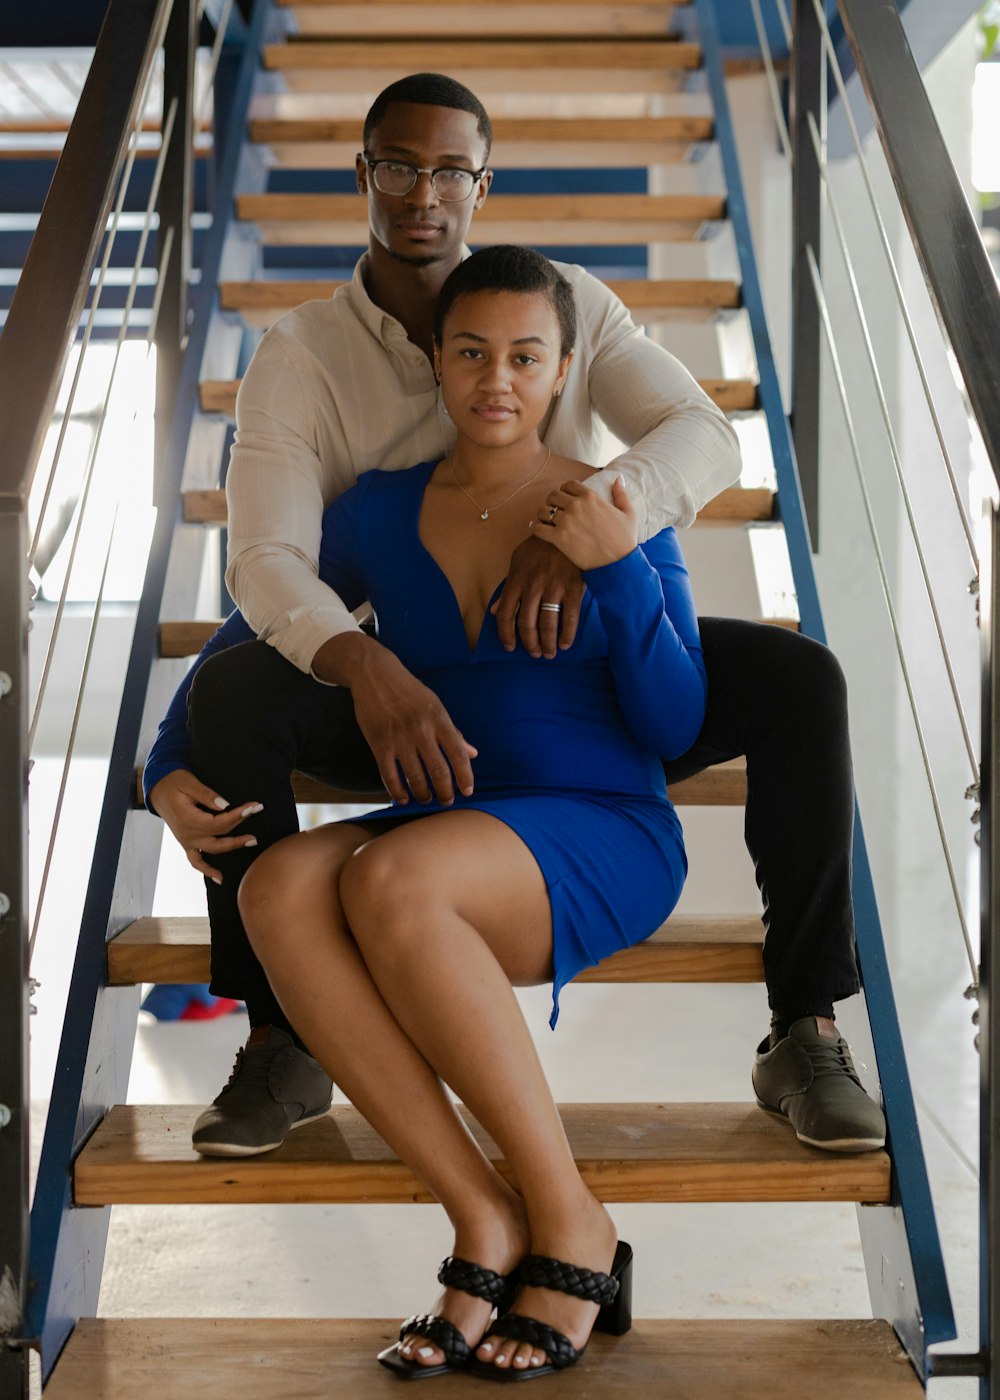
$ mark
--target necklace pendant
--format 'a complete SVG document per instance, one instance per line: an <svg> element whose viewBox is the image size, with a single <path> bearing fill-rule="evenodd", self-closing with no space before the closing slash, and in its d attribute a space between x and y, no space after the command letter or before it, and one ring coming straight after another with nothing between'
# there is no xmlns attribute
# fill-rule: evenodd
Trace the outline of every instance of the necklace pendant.
<svg viewBox="0 0 1000 1400"><path fill-rule="evenodd" d="M480 519L484 521L488 520L489 516L489 510L483 510L480 515Z"/></svg>

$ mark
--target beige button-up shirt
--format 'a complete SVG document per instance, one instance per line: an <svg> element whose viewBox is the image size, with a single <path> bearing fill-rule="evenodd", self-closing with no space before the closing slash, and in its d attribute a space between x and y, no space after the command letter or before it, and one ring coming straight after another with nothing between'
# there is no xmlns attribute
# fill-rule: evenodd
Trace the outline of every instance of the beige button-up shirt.
<svg viewBox="0 0 1000 1400"><path fill-rule="evenodd" d="M358 626L337 595L317 577L322 511L366 470L404 468L443 456L454 443L454 430L443 409L430 360L408 338L402 325L371 302L364 285L365 256L360 259L350 283L328 300L310 302L284 316L264 336L243 379L237 401L237 429L227 481L229 524L228 587L251 627L306 673L318 649L331 637ZM602 421L630 449L610 464L623 476L640 518L640 535L644 540L669 524L690 525L700 507L739 477L739 450L734 430L678 360L647 338L615 295L579 266L556 264L574 287L579 321L575 354L564 389L539 430L544 443L555 453L598 465ZM609 491L610 479L592 478L595 489Z"/></svg>

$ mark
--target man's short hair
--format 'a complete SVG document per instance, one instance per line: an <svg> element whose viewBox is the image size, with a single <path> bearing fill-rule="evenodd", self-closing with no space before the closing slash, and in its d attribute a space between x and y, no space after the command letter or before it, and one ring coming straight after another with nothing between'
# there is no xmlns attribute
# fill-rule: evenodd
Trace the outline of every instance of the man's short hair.
<svg viewBox="0 0 1000 1400"><path fill-rule="evenodd" d="M418 73L403 78L391 84L377 96L366 116L362 133L366 150L372 133L379 125L388 107L397 103L411 103L449 108L468 112L476 117L479 133L485 144L484 160L488 158L492 144L493 134L491 121L482 103L467 87L450 77L435 73Z"/></svg>
<svg viewBox="0 0 1000 1400"><path fill-rule="evenodd" d="M577 326L575 299L571 285L548 259L535 250L515 245L493 245L473 253L453 270L443 284L436 303L433 326L434 339L440 346L444 323L451 308L460 297L483 291L504 291L544 295L555 312L560 330L560 354L563 358L573 349Z"/></svg>

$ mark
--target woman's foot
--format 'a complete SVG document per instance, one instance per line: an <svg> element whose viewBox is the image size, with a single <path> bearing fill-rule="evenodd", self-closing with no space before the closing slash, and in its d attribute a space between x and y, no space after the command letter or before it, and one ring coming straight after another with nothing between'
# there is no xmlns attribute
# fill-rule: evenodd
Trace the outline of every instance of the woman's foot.
<svg viewBox="0 0 1000 1400"><path fill-rule="evenodd" d="M617 1242L617 1231L605 1208L588 1192L581 1209L561 1226L555 1221L548 1221L531 1232L531 1253L555 1258L583 1268L609 1273L614 1260ZM564 1335L578 1351L586 1346L599 1310L597 1305L547 1288L524 1287L518 1292L510 1311L546 1324ZM532 1369L545 1365L548 1359L544 1351L527 1343L489 1334L476 1350L476 1359L499 1368Z"/></svg>
<svg viewBox="0 0 1000 1400"><path fill-rule="evenodd" d="M454 1257L472 1262L503 1276L512 1272L528 1252L529 1231L526 1213L522 1199L512 1190L509 1197L491 1209L482 1209L466 1224L456 1223ZM473 1347L486 1331L495 1304L455 1288L446 1288L439 1297L432 1311L448 1320ZM442 1350L426 1338L410 1334L401 1339L397 1352L403 1359L425 1367L441 1366L445 1359Z"/></svg>

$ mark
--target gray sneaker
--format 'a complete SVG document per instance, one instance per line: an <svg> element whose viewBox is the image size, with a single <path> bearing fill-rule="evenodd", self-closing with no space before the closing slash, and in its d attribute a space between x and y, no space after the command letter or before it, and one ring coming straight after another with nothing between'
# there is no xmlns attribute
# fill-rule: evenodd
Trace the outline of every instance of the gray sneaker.
<svg viewBox="0 0 1000 1400"><path fill-rule="evenodd" d="M799 1140L816 1147L841 1152L864 1152L884 1147L886 1129L883 1111L866 1093L855 1070L848 1045L831 1023L811 1016L792 1023L787 1036L771 1049L767 1039L758 1047L752 1078L758 1104L765 1110L787 1118L794 1127Z"/></svg>
<svg viewBox="0 0 1000 1400"><path fill-rule="evenodd" d="M239 1049L229 1081L212 1104L197 1117L191 1138L195 1151L209 1156L244 1157L271 1151L281 1145L289 1130L326 1113L332 1102L332 1081L315 1059L297 1047L287 1032L275 1027L259 1027L252 1030L246 1046Z"/></svg>

